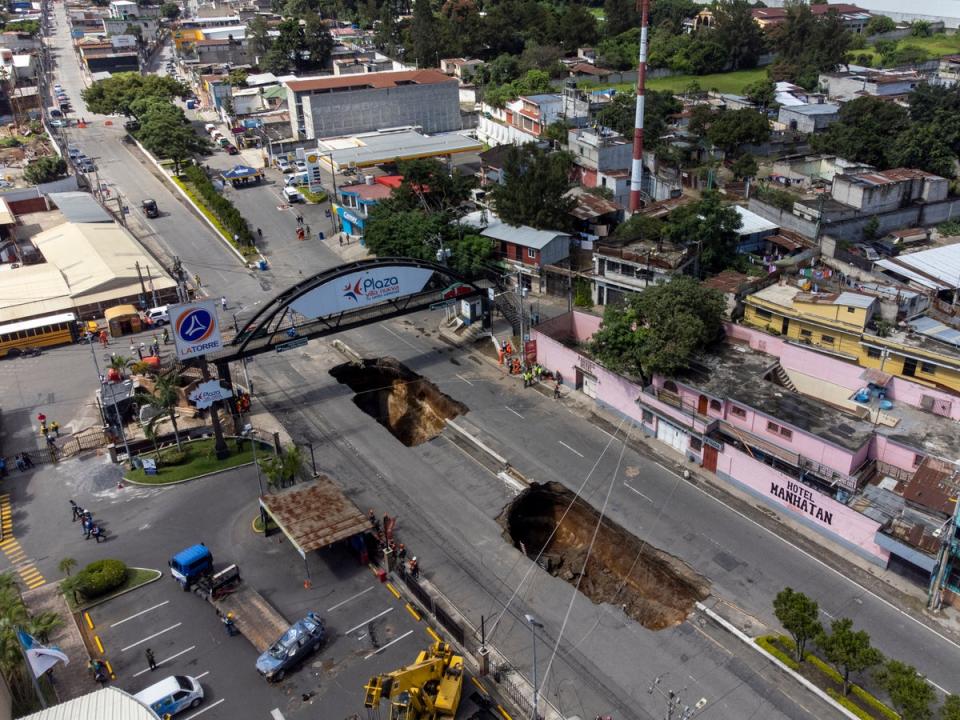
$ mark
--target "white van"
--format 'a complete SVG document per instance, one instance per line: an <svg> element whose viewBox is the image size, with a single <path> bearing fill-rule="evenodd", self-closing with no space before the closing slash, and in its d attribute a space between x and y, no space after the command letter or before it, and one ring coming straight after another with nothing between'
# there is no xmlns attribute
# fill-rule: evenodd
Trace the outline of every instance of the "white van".
<svg viewBox="0 0 960 720"><path fill-rule="evenodd" d="M147 705L160 717L167 715L174 715L188 708L195 708L202 702L204 695L203 689L197 680L188 676L170 676L136 694L134 698Z"/></svg>
<svg viewBox="0 0 960 720"><path fill-rule="evenodd" d="M297 172L286 178L285 183L287 187L303 185L309 185L309 174L306 170L301 172Z"/></svg>
<svg viewBox="0 0 960 720"><path fill-rule="evenodd" d="M145 313L146 318L150 321L150 323L157 326L169 323L168 305L148 309Z"/></svg>

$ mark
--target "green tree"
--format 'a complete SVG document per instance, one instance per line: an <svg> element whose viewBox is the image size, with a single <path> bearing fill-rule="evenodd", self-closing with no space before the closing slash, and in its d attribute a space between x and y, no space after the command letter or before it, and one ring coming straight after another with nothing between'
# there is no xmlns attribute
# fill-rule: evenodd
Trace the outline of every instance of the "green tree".
<svg viewBox="0 0 960 720"><path fill-rule="evenodd" d="M64 177L67 173L67 166L65 160L59 156L55 155L49 155L41 157L29 162L23 174L26 181L33 185L51 182L59 178Z"/></svg>
<svg viewBox="0 0 960 720"><path fill-rule="evenodd" d="M334 45L333 39L328 26L315 14L310 14L305 20L303 28L304 38L304 48L309 56L309 61L305 64L305 68L315 70L325 67L329 62Z"/></svg>
<svg viewBox="0 0 960 720"><path fill-rule="evenodd" d="M171 2L164 2L160 8L160 14L168 20L172 21L177 19L181 13L181 9L178 4Z"/></svg>
<svg viewBox="0 0 960 720"><path fill-rule="evenodd" d="M656 242L662 238L664 230L664 222L660 219L636 213L627 220L619 225L614 232L613 237L618 243L627 244L640 241Z"/></svg>
<svg viewBox="0 0 960 720"><path fill-rule="evenodd" d="M664 237L678 245L697 243L700 249L701 274L711 274L729 267L735 262L738 230L743 222L733 206L725 204L718 192L705 192L701 200L681 207L670 214L664 229Z"/></svg>
<svg viewBox="0 0 960 720"><path fill-rule="evenodd" d="M921 674L912 666L896 660L889 660L875 672L875 679L888 694L893 705L903 720L929 720L934 716L930 706L936 696L934 690ZM955 712L960 711L960 702L947 702L952 705Z"/></svg>
<svg viewBox="0 0 960 720"><path fill-rule="evenodd" d="M787 587L778 593L773 602L774 612L780 623L793 639L795 644L797 662L802 662L806 654L806 644L822 633L822 627L819 621L819 610L818 603L802 593Z"/></svg>
<svg viewBox="0 0 960 720"><path fill-rule="evenodd" d="M297 476L303 468L303 457L302 452L298 446L292 445L283 449L279 456L270 456L258 459L261 468L268 479L268 484L274 489L284 487L295 482Z"/></svg>
<svg viewBox="0 0 960 720"><path fill-rule="evenodd" d="M767 34L772 47L777 53L777 58L770 70L773 80L789 80L810 89L817 85L819 73L833 71L844 62L850 43L850 35L836 11L832 10L822 17L815 17L806 3L791 3L786 6L787 16L784 22L771 28Z"/></svg>
<svg viewBox="0 0 960 720"><path fill-rule="evenodd" d="M148 405L162 413L166 414L170 420L174 432L175 440L178 450L182 450L176 418L176 412L179 401L179 375L174 369L157 377L153 391L149 393L146 399Z"/></svg>
<svg viewBox="0 0 960 720"><path fill-rule="evenodd" d="M678 113L683 109L682 103L668 91L654 91L648 90L645 95L644 139L646 148L655 149L661 145L661 137L666 133L668 121L673 114ZM632 138L635 124L636 95L632 93L622 93L618 92L610 103L598 113L597 119L600 124L616 131L628 138Z"/></svg>
<svg viewBox="0 0 960 720"><path fill-rule="evenodd" d="M508 150L503 169L504 182L494 187L493 194L497 213L502 221L512 225L527 225L540 229L563 230L570 226L571 218L568 214L575 204L575 200L566 194L572 185L570 175L573 164L572 157L566 152L549 153L529 144L521 147L513 146Z"/></svg>
<svg viewBox="0 0 960 720"><path fill-rule="evenodd" d="M746 0L721 0L714 7L716 22L714 33L718 42L727 51L727 64L730 69L735 70L756 67L759 58L765 48L765 42L762 30L753 19L752 12L753 6Z"/></svg>
<svg viewBox="0 0 960 720"><path fill-rule="evenodd" d="M879 232L879 219L874 215L864 226L862 230L862 234L863 240L869 242L877 239Z"/></svg>
<svg viewBox="0 0 960 720"><path fill-rule="evenodd" d="M955 176L956 155L944 138L943 134L936 124L919 125L915 124L899 135L894 146L889 150L888 157L891 166L917 168L938 175L950 178Z"/></svg>
<svg viewBox="0 0 960 720"><path fill-rule="evenodd" d="M542 133L542 137L564 146L568 144L568 132L571 126L563 119L559 119L547 126Z"/></svg>
<svg viewBox="0 0 960 720"><path fill-rule="evenodd" d="M925 20L915 20L910 23L910 35L913 37L928 37L932 35L932 27L930 22Z"/></svg>
<svg viewBox="0 0 960 720"><path fill-rule="evenodd" d="M591 354L607 367L616 372L623 372L649 380L653 374L673 375L687 367L693 355L717 340L721 334L724 300L718 291L707 288L689 276L675 276L668 282L648 287L641 292L628 294L623 305L606 305L601 326L591 339L589 346Z"/></svg>
<svg viewBox="0 0 960 720"><path fill-rule="evenodd" d="M177 97L184 98L190 94L190 89L169 76L151 75L140 75L139 73L128 72L114 74L109 78L95 82L81 93L86 105L91 112L107 115L117 113L129 116L134 115L130 107L135 101L153 97L168 103Z"/></svg>
<svg viewBox="0 0 960 720"><path fill-rule="evenodd" d="M891 167L890 153L894 148L896 138L909 127L909 118L906 110L899 106L876 97L866 96L844 103L841 107L838 121L830 125L826 131L811 136L810 143L817 152L836 154L848 160L874 165L882 169Z"/></svg>
<svg viewBox="0 0 960 720"><path fill-rule="evenodd" d="M776 92L774 83L768 79L760 79L746 86L742 92L743 96L758 106L764 111L775 104L776 100Z"/></svg>
<svg viewBox="0 0 960 720"><path fill-rule="evenodd" d="M410 38L408 58L413 61L420 67L435 67L439 65L438 25L430 0L415 0L410 28Z"/></svg>
<svg viewBox="0 0 960 720"><path fill-rule="evenodd" d="M733 153L740 145L751 144L762 144L769 139L771 131L769 121L765 115L752 109L745 108L736 110L728 110L720 113L707 129L706 137L715 146L722 149L727 153Z"/></svg>
<svg viewBox="0 0 960 720"><path fill-rule="evenodd" d="M817 637L817 643L827 659L842 676L842 692L845 697L850 691L850 673L861 672L882 662L883 655L871 645L869 634L865 630L854 631L852 619L840 618L832 621L829 633L823 632Z"/></svg>
<svg viewBox="0 0 960 720"><path fill-rule="evenodd" d="M598 34L596 18L586 7L577 3L569 3L561 10L557 23L557 38L561 47L568 53L574 53L578 47L592 45L597 39Z"/></svg>
<svg viewBox="0 0 960 720"><path fill-rule="evenodd" d="M754 157L744 154L737 158L731 166L730 169L734 176L739 179L744 180L749 177L755 177L758 171L758 165Z"/></svg>
<svg viewBox="0 0 960 720"><path fill-rule="evenodd" d="M240 68L236 68L231 70L228 76L228 81L231 86L236 87L245 88L247 84L248 73L247 70Z"/></svg>
<svg viewBox="0 0 960 720"><path fill-rule="evenodd" d="M365 241L369 251L378 256L385 257L394 256L409 257L424 260L435 260L436 252L439 248L439 239L444 238L449 229L449 220L446 214L427 212L421 209L397 210L388 203L381 203L374 208L370 215L365 230Z"/></svg>
<svg viewBox="0 0 960 720"><path fill-rule="evenodd" d="M882 15L873 15L868 22L865 28L865 34L868 36L890 32L896 29L896 23L889 17Z"/></svg>
<svg viewBox="0 0 960 720"><path fill-rule="evenodd" d="M251 47L258 56L262 56L266 54L272 46L272 40L269 34L269 28L265 19L262 16L258 15L248 23L248 35Z"/></svg>
<svg viewBox="0 0 960 720"><path fill-rule="evenodd" d="M131 363L131 359L127 357L117 354L112 354L109 363L109 368L115 370L119 375L121 379L124 377L124 373Z"/></svg>
<svg viewBox="0 0 960 720"><path fill-rule="evenodd" d="M940 710L939 720L960 720L960 696L956 695L948 695L945 700Z"/></svg>
<svg viewBox="0 0 960 720"><path fill-rule="evenodd" d="M639 15L637 11L636 3L632 0L605 0L603 5L604 11L604 18L603 33L606 38L613 38L639 25Z"/></svg>
<svg viewBox="0 0 960 720"><path fill-rule="evenodd" d="M494 244L491 239L475 234L469 233L459 237L455 237L446 245L451 251L451 255L447 263L455 271L468 278L474 278L480 276L484 270L493 253Z"/></svg>
<svg viewBox="0 0 960 720"><path fill-rule="evenodd" d="M185 117L182 110L178 107L154 98L134 102L131 107L138 113L140 128L137 132L137 137L147 150L162 158L168 158L174 161L175 171L179 176L183 164L197 154L209 152L209 141L196 133Z"/></svg>

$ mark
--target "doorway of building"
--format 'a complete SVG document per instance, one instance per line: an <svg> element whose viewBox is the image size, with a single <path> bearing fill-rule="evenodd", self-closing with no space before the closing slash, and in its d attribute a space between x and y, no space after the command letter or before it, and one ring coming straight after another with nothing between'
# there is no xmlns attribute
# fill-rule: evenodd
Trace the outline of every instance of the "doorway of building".
<svg viewBox="0 0 960 720"><path fill-rule="evenodd" d="M916 371L917 367L917 359L908 357L904 359L903 368L903 375L906 376L911 377L915 376Z"/></svg>

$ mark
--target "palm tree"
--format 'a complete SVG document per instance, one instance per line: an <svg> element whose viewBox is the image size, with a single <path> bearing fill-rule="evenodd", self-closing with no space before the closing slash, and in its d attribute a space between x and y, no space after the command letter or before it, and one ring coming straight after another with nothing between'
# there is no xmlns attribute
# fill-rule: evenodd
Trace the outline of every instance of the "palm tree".
<svg viewBox="0 0 960 720"><path fill-rule="evenodd" d="M151 441L155 450L155 454L158 464L160 461L160 455L158 443L158 433L156 427L156 423L162 415L156 415L147 422L143 427L145 438Z"/></svg>
<svg viewBox="0 0 960 720"><path fill-rule="evenodd" d="M182 450L176 419L176 409L179 397L178 392L178 375L174 369L159 376L156 381L153 392L149 394L147 401L149 406L168 414L175 434L175 440L178 450Z"/></svg>
<svg viewBox="0 0 960 720"><path fill-rule="evenodd" d="M278 487L285 487L288 483L292 484L304 465L302 453L298 446L293 445L285 448L279 456L265 458L260 461L261 467L267 476L269 485L274 488Z"/></svg>
<svg viewBox="0 0 960 720"><path fill-rule="evenodd" d="M110 368L115 370L119 373L121 378L124 376L124 372L130 363L131 359L118 354L111 355L109 366Z"/></svg>
<svg viewBox="0 0 960 720"><path fill-rule="evenodd" d="M68 557L61 560L58 565L58 569L68 577L70 577L72 569L77 565L77 561L72 558Z"/></svg>

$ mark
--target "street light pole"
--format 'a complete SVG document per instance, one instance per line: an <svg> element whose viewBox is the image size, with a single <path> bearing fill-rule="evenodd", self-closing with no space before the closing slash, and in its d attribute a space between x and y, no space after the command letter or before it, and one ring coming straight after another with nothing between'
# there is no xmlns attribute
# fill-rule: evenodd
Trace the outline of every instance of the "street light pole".
<svg viewBox="0 0 960 720"><path fill-rule="evenodd" d="M536 638L536 628L543 629L543 624L538 621L530 614L525 614L525 620L530 625L533 642L533 720L540 720L538 709L538 701L539 693L537 671Z"/></svg>

